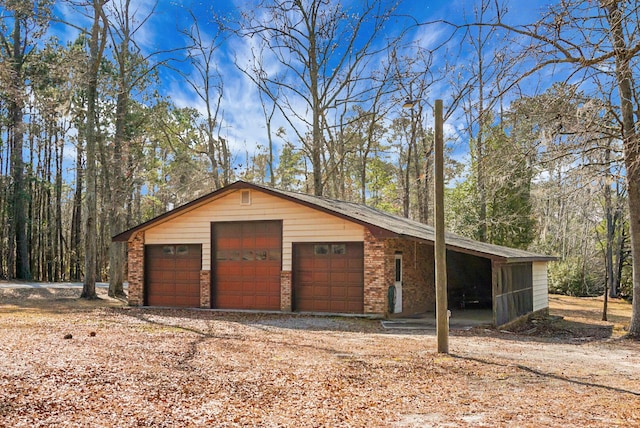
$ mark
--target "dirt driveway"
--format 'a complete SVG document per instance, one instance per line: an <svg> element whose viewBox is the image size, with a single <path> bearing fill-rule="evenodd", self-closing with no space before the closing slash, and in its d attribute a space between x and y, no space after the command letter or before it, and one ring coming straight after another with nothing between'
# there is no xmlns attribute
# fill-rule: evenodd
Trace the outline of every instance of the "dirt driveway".
<svg viewBox="0 0 640 428"><path fill-rule="evenodd" d="M451 355L437 354L433 331L398 331L382 329L380 321L281 315L225 314L206 311L154 310L123 307L121 302L105 298L97 302L77 301L78 289L1 289L0 302L0 426L159 426L266 426L389 427L470 426L576 426L640 426L640 343L611 338L618 321L607 323L575 318L560 324L543 322L522 327L517 333L481 329L458 333L450 338Z"/></svg>

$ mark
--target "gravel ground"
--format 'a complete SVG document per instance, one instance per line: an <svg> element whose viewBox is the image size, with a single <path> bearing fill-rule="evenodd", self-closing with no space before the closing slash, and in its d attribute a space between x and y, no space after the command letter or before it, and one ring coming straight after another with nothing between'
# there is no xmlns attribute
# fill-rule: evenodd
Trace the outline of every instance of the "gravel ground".
<svg viewBox="0 0 640 428"><path fill-rule="evenodd" d="M183 427L195 426L338 427L522 426L607 427L640 426L640 344L626 340L571 334L554 334L552 326L528 328L518 333L477 329L450 336L450 355L437 354L433 331L396 331L383 329L377 320L286 315L234 314L195 310L166 310L130 308L105 296L106 290L99 289L100 300L89 302L78 300L79 288L0 289L0 426Z"/></svg>

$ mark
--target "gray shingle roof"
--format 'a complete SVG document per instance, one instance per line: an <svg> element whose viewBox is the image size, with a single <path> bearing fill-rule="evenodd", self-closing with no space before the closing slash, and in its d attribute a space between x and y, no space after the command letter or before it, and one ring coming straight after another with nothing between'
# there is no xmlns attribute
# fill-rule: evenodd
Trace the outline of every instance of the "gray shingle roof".
<svg viewBox="0 0 640 428"><path fill-rule="evenodd" d="M431 242L435 241L435 231L433 227L399 216L395 215L361 204L277 189L241 181L229 185L155 218L113 237L113 241L127 241L137 230L143 230L164 220L175 216L194 207L204 204L221 194L234 190L244 188L253 188L300 203L312 208L317 209L362 224L379 228L399 237ZM445 233L445 240L448 249L469 253L493 259L498 259L508 262L541 261L555 260L555 257L507 247L480 242L450 233Z"/></svg>
<svg viewBox="0 0 640 428"><path fill-rule="evenodd" d="M431 226L409 219L382 211L365 205L317 196L280 190L262 186L255 186L270 192L282 195L288 198L302 201L309 205L320 207L325 211L329 211L365 224L372 225L396 234L400 237L411 238L426 241L435 241L435 229ZM546 261L555 260L555 257L503 246L480 242L475 240L450 233L445 233L446 248L488 256L486 257L505 259L507 262L528 261Z"/></svg>

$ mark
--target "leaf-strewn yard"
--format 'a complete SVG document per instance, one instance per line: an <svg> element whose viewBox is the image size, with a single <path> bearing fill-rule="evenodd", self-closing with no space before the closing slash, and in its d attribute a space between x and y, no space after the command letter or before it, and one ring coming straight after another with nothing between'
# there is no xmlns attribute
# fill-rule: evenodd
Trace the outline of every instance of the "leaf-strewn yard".
<svg viewBox="0 0 640 428"><path fill-rule="evenodd" d="M617 338L628 316L628 303L612 302L613 322L599 322L601 301L552 297L552 314L565 316L564 320L539 321L510 332L480 329L453 333L450 342L451 356L437 354L433 330L385 330L374 320L251 314L230 314L193 310L154 310L123 307L120 302L105 298L96 302L76 301L77 289L0 289L0 426L322 426L411 427L434 426L640 426L640 344Z"/></svg>

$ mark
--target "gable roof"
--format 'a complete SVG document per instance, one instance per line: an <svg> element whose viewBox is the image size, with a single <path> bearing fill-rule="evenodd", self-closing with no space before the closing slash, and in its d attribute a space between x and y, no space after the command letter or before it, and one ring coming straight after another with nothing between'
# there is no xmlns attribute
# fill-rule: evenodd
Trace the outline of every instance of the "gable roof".
<svg viewBox="0 0 640 428"><path fill-rule="evenodd" d="M190 211L234 191L241 189L252 189L260 191L295 202L362 225L375 230L386 232L385 236L411 239L431 242L435 242L435 228L410 219L395 215L361 204L277 189L242 181L238 181L163 214L113 237L112 241L127 241L139 231L144 230ZM468 253L492 259L502 260L508 263L534 261L546 261L555 260L555 257L513 248L480 242L450 233L446 233L445 238L447 249Z"/></svg>

